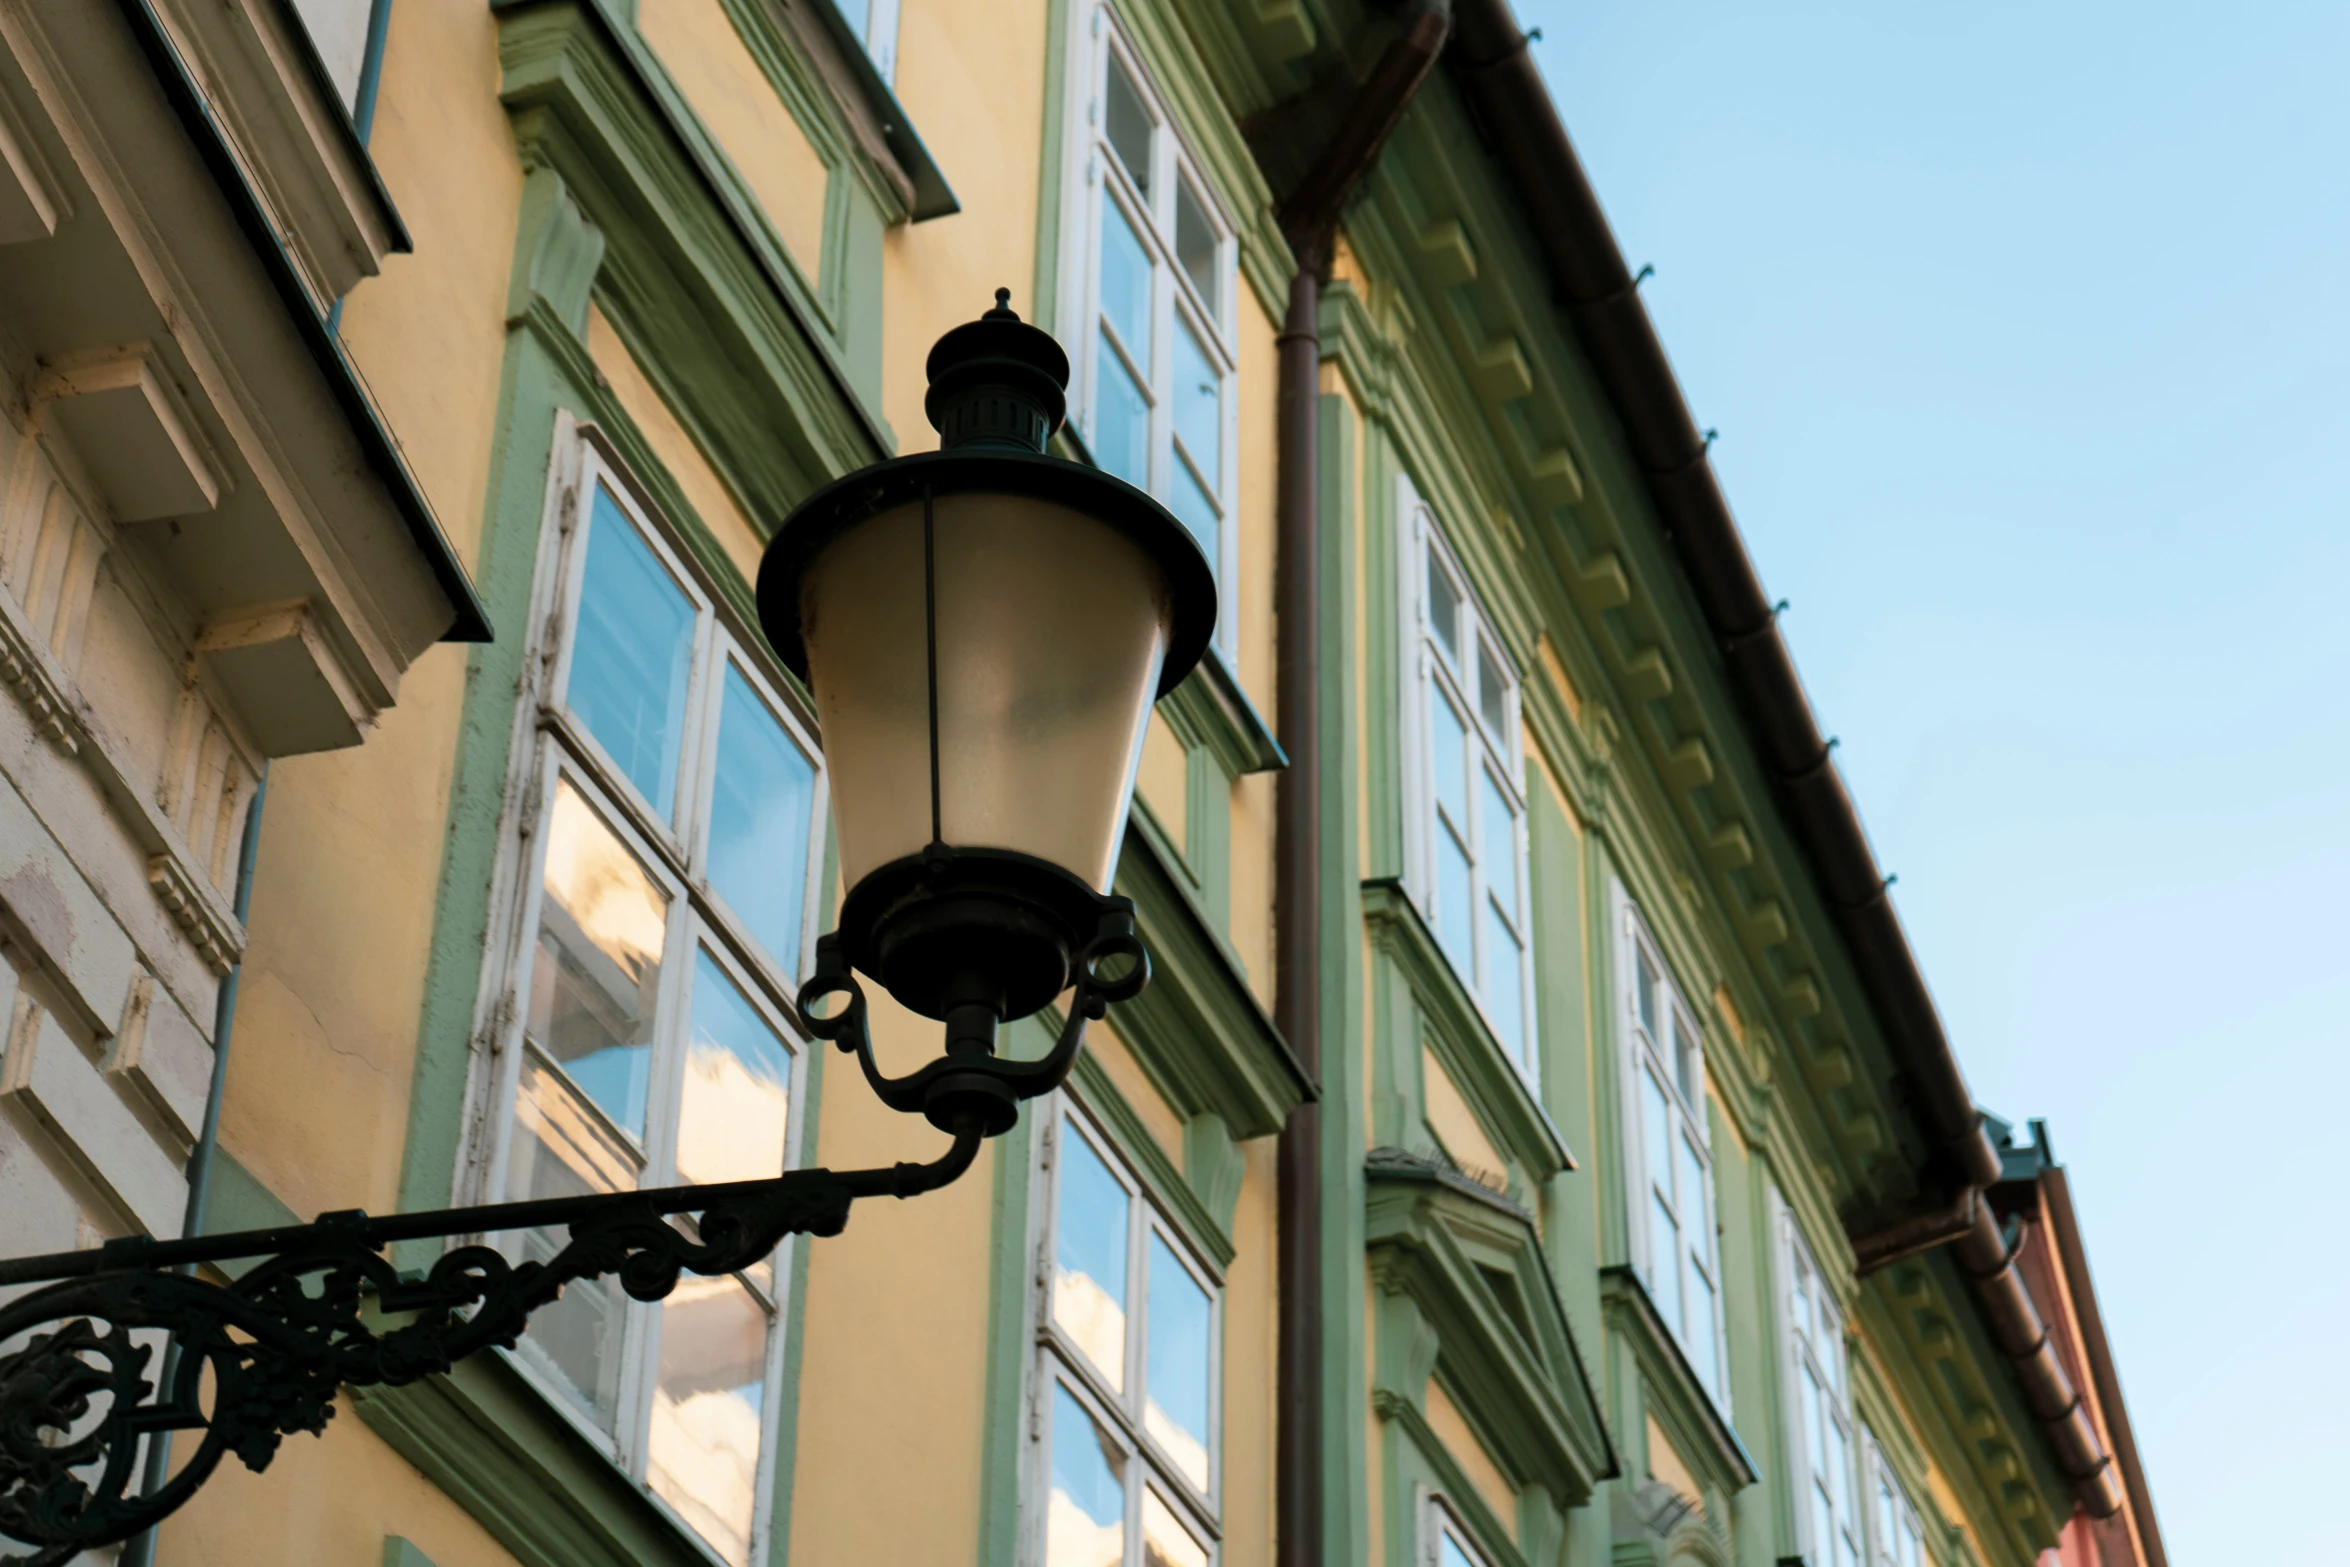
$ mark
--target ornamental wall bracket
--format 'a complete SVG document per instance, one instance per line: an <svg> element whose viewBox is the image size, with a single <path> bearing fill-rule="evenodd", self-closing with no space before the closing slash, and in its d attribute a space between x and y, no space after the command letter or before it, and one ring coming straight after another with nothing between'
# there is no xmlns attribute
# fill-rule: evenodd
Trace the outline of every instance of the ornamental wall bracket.
<svg viewBox="0 0 2350 1567"><path fill-rule="evenodd" d="M846 1172L803 1168L760 1180L570 1197L389 1216L338 1211L307 1225L175 1240L132 1237L82 1251L0 1262L0 1287L43 1284L0 1307L0 1537L31 1549L0 1556L0 1567L51 1567L149 1530L184 1504L231 1454L258 1473L290 1434L324 1432L339 1389L414 1383L489 1347L513 1348L532 1316L573 1283L611 1276L637 1301L663 1300L686 1274L729 1275L767 1258L787 1235L838 1235L858 1198L925 1194L960 1178L1015 1103L1057 1088L1081 1052L1086 1024L1141 990L1150 972L1124 900L1104 898L1102 927L1080 965L1065 1027L1046 1057L1014 1061L968 1051L903 1079L886 1078L874 1064L863 995L829 935L799 1004L808 1032L855 1056L885 1104L924 1111L953 1141L937 1160ZM400 1272L384 1254L395 1242L495 1235L564 1226L569 1240L548 1260L515 1262L500 1248L477 1241L447 1249L427 1270ZM146 1442L179 1431L201 1432L201 1442L161 1487L139 1491ZM263 1259L226 1283L196 1275L196 1266ZM1114 979L1095 972L1113 954L1125 961ZM824 1016L813 1005L827 995L843 1003Z"/></svg>

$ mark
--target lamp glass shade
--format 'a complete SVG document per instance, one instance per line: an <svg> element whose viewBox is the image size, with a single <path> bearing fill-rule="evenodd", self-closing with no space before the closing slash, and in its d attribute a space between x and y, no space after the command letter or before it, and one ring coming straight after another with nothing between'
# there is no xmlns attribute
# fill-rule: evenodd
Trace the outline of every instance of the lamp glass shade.
<svg viewBox="0 0 2350 1567"><path fill-rule="evenodd" d="M925 579L935 587L938 840L953 847L1011 850L1051 862L1105 894L1114 871L1146 730L1174 629L1170 590L1158 564L1129 536L1067 506L1031 496L966 491L937 494L931 505L932 565L925 574L924 501L920 496L877 512L825 542L800 579L799 623L827 757L843 886L854 887L876 868L920 852L933 840L929 610Z"/></svg>

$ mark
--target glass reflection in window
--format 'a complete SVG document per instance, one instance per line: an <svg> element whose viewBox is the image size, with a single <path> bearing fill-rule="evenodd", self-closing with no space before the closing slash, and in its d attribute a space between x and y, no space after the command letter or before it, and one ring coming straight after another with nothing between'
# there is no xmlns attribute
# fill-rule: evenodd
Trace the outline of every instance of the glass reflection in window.
<svg viewBox="0 0 2350 1567"><path fill-rule="evenodd" d="M1122 1567L1125 1547L1123 1457L1067 1387L1056 1383L1052 1416L1051 1485L1046 1522L1045 1567Z"/></svg>
<svg viewBox="0 0 2350 1567"><path fill-rule="evenodd" d="M647 1483L731 1564L748 1567L763 1430L767 1343L771 1319L765 1307L737 1279L688 1274L662 1305L661 1343L648 1446Z"/></svg>
<svg viewBox="0 0 2350 1567"><path fill-rule="evenodd" d="M548 820L537 950L532 981L528 1035L617 1126L641 1141L644 1131L658 984L666 939L669 896L566 778L558 781Z"/></svg>
<svg viewBox="0 0 2350 1567"><path fill-rule="evenodd" d="M1210 1298L1162 1238L1154 1234L1150 1242L1145 1428L1196 1490L1206 1491L1210 1481L1207 1436L1209 1429L1212 1308Z"/></svg>
<svg viewBox="0 0 2350 1567"><path fill-rule="evenodd" d="M710 882L779 967L791 974L799 972L815 779L814 768L737 666L729 661L723 689L707 854Z"/></svg>
<svg viewBox="0 0 2350 1567"><path fill-rule="evenodd" d="M565 701L588 731L662 818L674 813L697 613L693 604L602 485L596 486Z"/></svg>
<svg viewBox="0 0 2350 1567"><path fill-rule="evenodd" d="M1072 1133L1063 1139L1052 1312L1056 1325L1073 1340L1113 1392L1124 1389L1127 1260L1129 1209L1128 1193L1084 1138Z"/></svg>

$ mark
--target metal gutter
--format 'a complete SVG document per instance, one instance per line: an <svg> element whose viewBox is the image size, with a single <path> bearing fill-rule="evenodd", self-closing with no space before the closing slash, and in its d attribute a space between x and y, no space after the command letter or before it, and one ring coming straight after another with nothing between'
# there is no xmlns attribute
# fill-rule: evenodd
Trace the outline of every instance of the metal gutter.
<svg viewBox="0 0 2350 1567"><path fill-rule="evenodd" d="M1525 220L1548 265L1557 297L1623 426L1623 432L1725 667L1748 730L1819 890L1834 917L1910 1090L1908 1103L1933 1145L1923 1174L1929 1187L1946 1193L1989 1187L2002 1173L1864 833L1707 457L1707 450L1596 197L1506 0L1455 0L1451 71L1497 160L1518 189ZM2120 1505L2109 1458L2085 1418L1986 1206L1971 1203L1971 1222L1946 1226L1991 1325L2084 1508L2103 1517Z"/></svg>
<svg viewBox="0 0 2350 1567"><path fill-rule="evenodd" d="M1275 599L1278 744L1289 760L1276 785L1275 946L1276 1023L1318 1090L1321 1076L1322 893L1321 532L1318 516L1320 300L1342 205L1369 170L1442 52L1450 21L1440 9L1409 15L1364 82L1356 86L1314 160L1280 202L1276 215L1297 264L1277 345L1277 453ZM1276 1275L1277 1284L1275 1561L1278 1567L1324 1567L1326 1553L1325 1364L1323 1125L1319 1098L1292 1111L1277 1144Z"/></svg>
<svg viewBox="0 0 2350 1567"><path fill-rule="evenodd" d="M2064 1168L2054 1165L2040 1177L2050 1225L2054 1233L2102 1421L2111 1442L2134 1529L2147 1567L2168 1567L2168 1561L2091 1275Z"/></svg>
<svg viewBox="0 0 2350 1567"><path fill-rule="evenodd" d="M150 0L117 0L117 4L185 133L193 143L304 342L362 450L452 608L453 619L442 641L487 642L494 636L488 615L395 442L336 337L311 301L296 266Z"/></svg>

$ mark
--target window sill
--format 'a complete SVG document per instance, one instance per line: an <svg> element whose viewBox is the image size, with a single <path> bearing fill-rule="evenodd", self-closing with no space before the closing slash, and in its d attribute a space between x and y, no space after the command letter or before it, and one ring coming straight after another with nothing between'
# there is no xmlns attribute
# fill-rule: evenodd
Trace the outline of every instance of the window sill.
<svg viewBox="0 0 2350 1567"><path fill-rule="evenodd" d="M843 67L851 78L870 131L878 136L909 181L911 195L908 205L909 220L916 223L961 212L960 204L890 86L880 75L865 47L833 0L809 0L808 8L819 19L837 49Z"/></svg>
<svg viewBox="0 0 2350 1567"><path fill-rule="evenodd" d="M1428 1022L1427 1038L1489 1128L1500 1131L1508 1152L1537 1186L1560 1172L1578 1169L1578 1163L1521 1072L1512 1061L1401 882L1383 877L1362 882L1362 910L1380 949L1400 968Z"/></svg>
<svg viewBox="0 0 2350 1567"><path fill-rule="evenodd" d="M1136 904L1138 929L1153 957L1153 983L1132 1001L1121 1003L1111 1021L1180 1114L1219 1116L1234 1139L1245 1140L1277 1133L1293 1108L1316 1097L1312 1081L1249 988L1240 966L1147 828L1130 821L1113 889Z"/></svg>
<svg viewBox="0 0 2350 1567"><path fill-rule="evenodd" d="M1684 1455L1697 1463L1703 1481L1730 1494L1755 1482L1759 1473L1732 1426L1698 1378L1673 1333L1665 1325L1636 1269L1619 1263L1601 1269L1602 1304L1608 1323L1630 1339L1649 1394L1649 1407Z"/></svg>
<svg viewBox="0 0 2350 1567"><path fill-rule="evenodd" d="M354 1389L352 1401L361 1419L529 1567L724 1567L723 1561L578 1431L502 1351L473 1356L448 1373L407 1385Z"/></svg>

